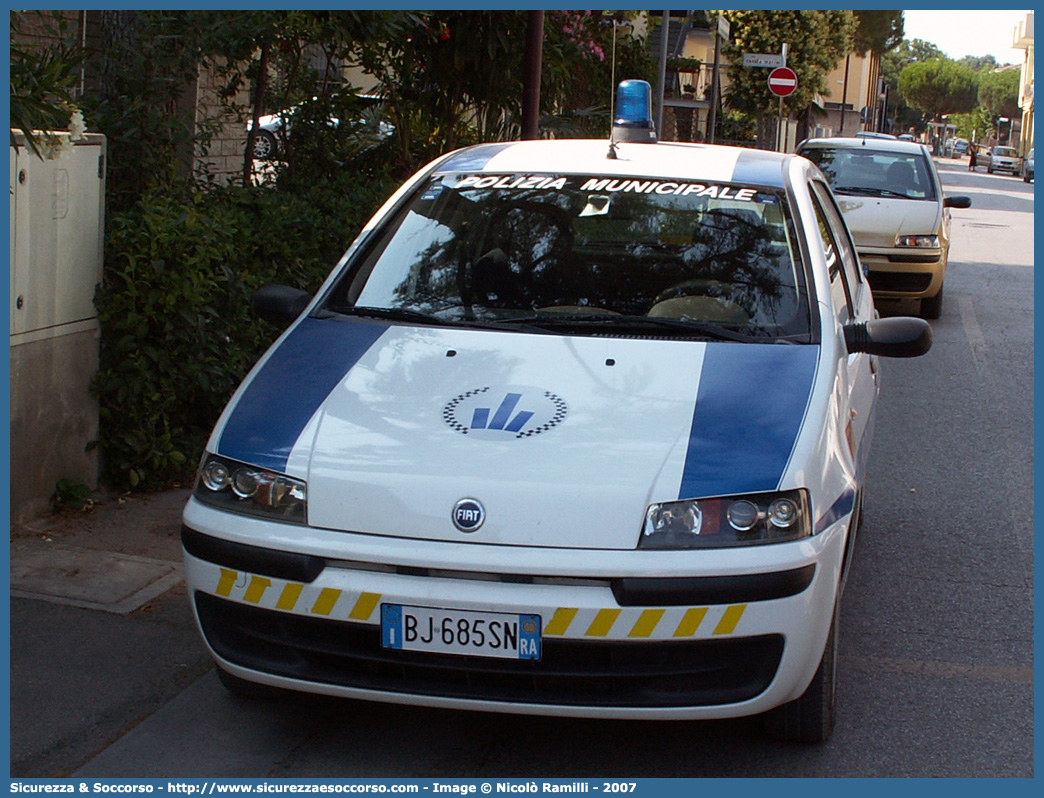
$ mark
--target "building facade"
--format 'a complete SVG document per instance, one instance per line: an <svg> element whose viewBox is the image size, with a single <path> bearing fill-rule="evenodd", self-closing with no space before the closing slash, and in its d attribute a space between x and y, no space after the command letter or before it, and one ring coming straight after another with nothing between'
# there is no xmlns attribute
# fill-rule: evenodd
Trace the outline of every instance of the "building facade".
<svg viewBox="0 0 1044 798"><path fill-rule="evenodd" d="M1013 35L1013 47L1024 51L1020 82L1019 105L1022 113L1020 139L1018 144L1020 155L1026 155L1034 146L1034 12L1029 12L1024 19L1015 27Z"/></svg>

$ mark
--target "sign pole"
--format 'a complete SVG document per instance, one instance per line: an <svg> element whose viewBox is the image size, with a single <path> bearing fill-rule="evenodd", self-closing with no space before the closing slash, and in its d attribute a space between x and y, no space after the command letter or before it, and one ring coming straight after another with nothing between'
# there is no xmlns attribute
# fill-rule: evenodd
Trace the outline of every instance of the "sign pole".
<svg viewBox="0 0 1044 798"><path fill-rule="evenodd" d="M715 136L717 117L718 98L720 90L720 52L722 39L728 39L730 28L730 23L723 15L719 14L715 42L714 58L712 76L711 104L709 113L707 141L711 144L715 144Z"/></svg>
<svg viewBox="0 0 1044 798"><path fill-rule="evenodd" d="M783 152L785 148L783 128L784 97L780 94L779 101L777 128L777 152ZM781 52L781 67L785 69L788 49L788 44L783 42Z"/></svg>

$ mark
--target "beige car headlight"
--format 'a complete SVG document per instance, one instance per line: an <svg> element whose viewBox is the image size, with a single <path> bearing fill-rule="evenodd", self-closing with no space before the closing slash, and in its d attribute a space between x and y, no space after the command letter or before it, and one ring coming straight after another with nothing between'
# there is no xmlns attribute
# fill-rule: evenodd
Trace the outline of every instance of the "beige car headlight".
<svg viewBox="0 0 1044 798"><path fill-rule="evenodd" d="M938 235L901 235L896 237L896 247L939 248L940 242Z"/></svg>

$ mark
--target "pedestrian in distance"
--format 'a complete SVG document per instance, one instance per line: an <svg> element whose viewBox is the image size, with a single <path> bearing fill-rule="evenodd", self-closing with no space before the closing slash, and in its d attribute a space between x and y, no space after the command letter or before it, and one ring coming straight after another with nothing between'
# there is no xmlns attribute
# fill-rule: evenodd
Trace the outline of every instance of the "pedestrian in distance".
<svg viewBox="0 0 1044 798"><path fill-rule="evenodd" d="M976 155L977 147L973 144L969 146L970 157L969 164L969 171L976 171Z"/></svg>

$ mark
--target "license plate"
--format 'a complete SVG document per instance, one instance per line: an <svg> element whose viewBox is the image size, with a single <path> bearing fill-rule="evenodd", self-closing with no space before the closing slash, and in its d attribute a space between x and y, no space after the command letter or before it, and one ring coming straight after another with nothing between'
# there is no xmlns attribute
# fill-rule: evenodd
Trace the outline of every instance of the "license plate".
<svg viewBox="0 0 1044 798"><path fill-rule="evenodd" d="M513 614L452 610L391 604L381 604L382 644L384 648L457 654L508 659L539 660L541 656L541 616L534 614Z"/></svg>

